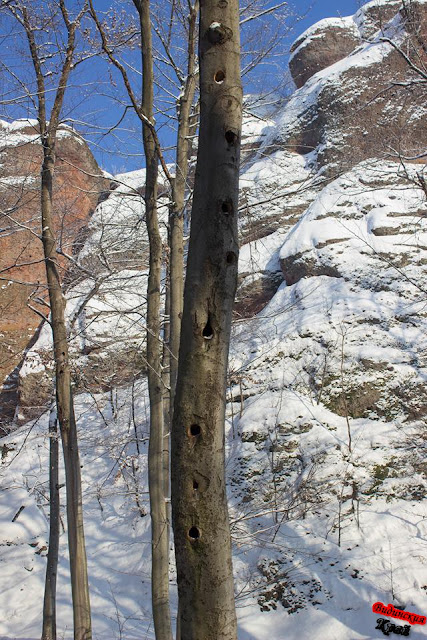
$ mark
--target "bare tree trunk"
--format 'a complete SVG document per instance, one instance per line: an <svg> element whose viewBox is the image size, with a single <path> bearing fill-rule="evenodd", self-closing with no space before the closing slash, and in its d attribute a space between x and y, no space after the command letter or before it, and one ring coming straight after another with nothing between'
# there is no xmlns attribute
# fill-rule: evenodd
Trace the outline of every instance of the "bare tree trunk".
<svg viewBox="0 0 427 640"><path fill-rule="evenodd" d="M146 223L149 242L149 272L147 290L147 343L148 383L150 406L150 437L148 463L152 539L152 605L156 640L172 640L171 622L169 600L169 553L168 522L165 491L167 482L164 478L164 454L163 385L160 312L161 308L162 241L159 231L157 212L158 166L160 160L166 176L170 179L169 171L161 155L153 118L154 81L153 68L153 56L149 0L132 0L138 13L141 38L142 68L142 102L139 103L124 66L115 56L108 42L107 35L95 12L92 0L89 0L90 11L100 33L103 50L111 62L120 72L133 108L142 123L144 152L146 159L146 174L145 195Z"/></svg>
<svg viewBox="0 0 427 640"><path fill-rule="evenodd" d="M9 7L12 14L24 30L27 39L37 86L38 119L43 150L43 159L41 171L41 217L42 241L49 297L55 366L56 400L57 414L62 442L65 471L68 533L75 640L91 640L91 619L83 522L80 465L72 394L65 315L65 304L57 261L56 242L53 218L53 180L55 165L55 143L67 82L73 66L76 43L76 31L87 8L87 0L83 4L74 20L70 19L65 0L60 0L59 10L67 35L58 70L58 80L55 93L51 96L53 103L48 117L45 77L43 70L43 53L34 36L41 28L38 20L30 10L35 8L25 3L13 3ZM47 609L54 609L54 591L47 585L48 597ZM49 29L53 23L51 15L49 19Z"/></svg>
<svg viewBox="0 0 427 640"><path fill-rule="evenodd" d="M226 379L232 308L236 289L238 252L237 229L238 180L242 95L240 76L238 0L222 3L212 0L201 0L200 38L201 110L199 143L179 357L179 366L174 409L172 439L172 504L180 609L181 637L187 640L235 640L237 636L231 556L231 545L227 506L224 463L224 435Z"/></svg>
<svg viewBox="0 0 427 640"><path fill-rule="evenodd" d="M171 515L170 494L170 427L171 429L170 376L171 357L170 348L170 295L171 291L170 282L170 262L166 261L166 281L165 292L164 315L166 319L163 331L162 373L163 397L163 428L164 432L163 439L163 490L166 503L167 532L168 546L170 542ZM169 562L169 545L168 547L168 564ZM170 240L168 244L170 248Z"/></svg>
<svg viewBox="0 0 427 640"><path fill-rule="evenodd" d="M59 454L56 405L54 404L51 408L49 420L49 445L50 449L49 462L49 484L50 502L48 551L45 584L43 615L42 640L56 640L56 590L59 544L60 511L59 484Z"/></svg>
<svg viewBox="0 0 427 640"><path fill-rule="evenodd" d="M178 368L178 358L183 308L184 270L184 243L183 238L185 199L187 186L191 125L191 115L197 82L196 59L197 18L199 10L199 0L195 0L194 4L190 8L187 50L188 62L186 81L180 96L178 107L178 121L175 177L172 184L172 199L169 217L169 247L170 251L169 274L169 298L168 302L169 328L168 334L169 392L169 406L165 414L167 421L165 419L165 431L171 432L173 411ZM170 435L164 440L164 478L165 494L170 500ZM178 609L176 633L176 640L181 640L180 625L180 614ZM171 523L171 506L169 501L167 508L168 523ZM168 531L168 541L170 538L170 531Z"/></svg>
<svg viewBox="0 0 427 640"><path fill-rule="evenodd" d="M154 625L157 640L172 640L169 594L169 543L167 509L165 497L165 485L163 475L164 439L163 402L161 325L160 317L161 303L162 244L158 223L157 209L158 169L159 157L152 127L143 123L143 141L146 160L146 177L145 194L146 222L149 241L149 269L147 299L147 340L148 382L150 405L150 435L148 459L149 486L152 536L152 602ZM141 110L148 121L153 123L153 102L154 94L153 57L149 0L133 0L139 14L142 46L143 82Z"/></svg>
<svg viewBox="0 0 427 640"><path fill-rule="evenodd" d="M56 392L57 412L61 435L64 459L66 487L67 517L74 627L74 640L91 640L91 622L83 518L81 486L80 463L77 440L77 433L71 389L71 378L69 362L67 337L62 289L57 263L52 210L52 187L55 162L55 153L51 135L42 134L44 157L42 170L41 193L42 237L49 294L55 363L56 367Z"/></svg>
<svg viewBox="0 0 427 640"><path fill-rule="evenodd" d="M196 25L199 8L199 0L195 0L194 5L190 6L188 38L188 64L186 80L178 104L178 120L176 162L176 173L173 181L172 196L172 204L169 218L170 242L170 334L169 348L171 356L170 369L170 412L172 417L178 367L178 358L183 308L183 275L184 271L183 254L183 233L185 198L188 174L190 121L196 86L197 76L195 56L196 40Z"/></svg>

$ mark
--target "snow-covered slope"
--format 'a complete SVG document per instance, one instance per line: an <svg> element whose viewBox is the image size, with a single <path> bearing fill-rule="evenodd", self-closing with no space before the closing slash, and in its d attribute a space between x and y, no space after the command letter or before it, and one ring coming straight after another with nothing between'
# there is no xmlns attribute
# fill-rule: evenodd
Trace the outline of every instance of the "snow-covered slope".
<svg viewBox="0 0 427 640"><path fill-rule="evenodd" d="M370 37L357 50L312 75L278 113L256 114L247 120L244 135L249 147L241 177L239 291L230 355L226 434L227 466L240 640L322 639L351 640L383 637L371 605L378 601L427 615L426 415L427 339L426 305L427 273L425 166L397 158L379 145L351 146L349 142L375 138L379 122L360 116L360 101L378 90L378 76L393 73L390 45L379 41L375 10L400 8L400 2L370 1L355 16L339 22ZM154 638L150 608L150 542L146 467L148 404L144 375L129 384L124 382L103 394L91 378L88 392L77 395L76 406L81 443L84 498L95 640ZM47 414L4 437L0 478L2 495L0 559L0 638L39 638L47 535ZM106 338L124 333L137 352L143 327L145 270L133 243L145 246L139 190L143 174L118 175L118 187L95 211L81 263L107 277L77 316L74 346L76 370L91 371L87 358L99 349L106 375L117 350ZM58 623L63 638L71 638L72 617L67 572L66 533L62 532L59 584ZM386 99L406 119L407 137L426 147L426 131L415 124L419 95L403 103L399 91ZM90 277L69 292L70 319L90 289ZM122 280L116 296L107 266L114 263ZM323 24L308 31L310 47L322 36ZM170 569L173 615L177 612L173 560ZM387 22L402 35L401 16L387 15ZM425 639L425 626L411 626L411 638ZM116 222L122 224L126 250L117 241ZM32 352L34 366L40 354L40 342ZM349 113L358 133L350 132ZM127 255L133 264L120 262Z"/></svg>
<svg viewBox="0 0 427 640"><path fill-rule="evenodd" d="M94 639L105 640L116 638L153 638L150 607L150 542L146 466L148 426L142 417L147 414L145 381L135 384L133 400L131 390L114 391L110 396L84 394L77 397L76 411L81 431L80 443L85 511L85 525L91 593ZM2 493L0 562L2 588L0 594L0 638L40 638L41 611L47 548L48 480L46 463L48 454L47 421L49 416L45 415L34 424L14 433L2 442L3 452L8 451L3 460L1 486ZM72 638L72 613L65 525L66 518L63 510L61 519L60 562L58 577L58 618L60 637ZM62 489L60 501L66 500ZM134 424L134 412L138 417Z"/></svg>
<svg viewBox="0 0 427 640"><path fill-rule="evenodd" d="M377 600L426 614L426 588L425 417L427 412L426 377L426 256L425 194L397 176L397 165L365 162L325 187L283 241L279 255L286 280L262 312L235 325L230 362L234 420L234 459L230 462L234 533L238 541L236 570L242 581L248 578L246 605L250 602L269 612L260 617L253 611L241 620L252 638L306 637L347 639L380 637L371 607ZM424 631L419 626L411 629L411 637L424 637Z"/></svg>

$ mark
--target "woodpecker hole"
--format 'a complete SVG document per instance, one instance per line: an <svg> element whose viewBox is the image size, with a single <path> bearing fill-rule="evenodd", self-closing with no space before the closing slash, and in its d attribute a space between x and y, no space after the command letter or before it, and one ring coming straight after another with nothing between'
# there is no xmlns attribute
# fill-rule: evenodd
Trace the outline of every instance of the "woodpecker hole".
<svg viewBox="0 0 427 640"><path fill-rule="evenodd" d="M229 130L225 132L225 138L228 144L235 144L237 141L237 136L233 131Z"/></svg>
<svg viewBox="0 0 427 640"><path fill-rule="evenodd" d="M196 437L200 435L201 433L201 429L200 425L196 424L192 424L190 427L190 435L194 437Z"/></svg>
<svg viewBox="0 0 427 640"><path fill-rule="evenodd" d="M188 535L190 539L190 540L194 541L200 538L200 531L197 527L193 526L189 529Z"/></svg>
<svg viewBox="0 0 427 640"><path fill-rule="evenodd" d="M222 202L221 206L221 210L225 215L229 215L233 213L233 204L231 200L226 200Z"/></svg>
<svg viewBox="0 0 427 640"><path fill-rule="evenodd" d="M206 324L202 332L203 337L207 340L211 340L212 339L214 334L213 331L210 321L210 317L208 315L208 319Z"/></svg>
<svg viewBox="0 0 427 640"><path fill-rule="evenodd" d="M224 71L220 70L218 70L215 74L214 79L217 84L221 84L223 83L225 79L225 75Z"/></svg>
<svg viewBox="0 0 427 640"><path fill-rule="evenodd" d="M228 252L226 256L226 260L227 264L231 265L236 263L237 261L237 257L235 253L233 252Z"/></svg>
<svg viewBox="0 0 427 640"><path fill-rule="evenodd" d="M233 33L231 29L220 23L214 22L210 26L207 32L207 38L211 44L215 45L220 44L224 44L228 40L229 40L233 37Z"/></svg>
<svg viewBox="0 0 427 640"><path fill-rule="evenodd" d="M193 490L198 490L199 486L199 483L195 480L193 480Z"/></svg>

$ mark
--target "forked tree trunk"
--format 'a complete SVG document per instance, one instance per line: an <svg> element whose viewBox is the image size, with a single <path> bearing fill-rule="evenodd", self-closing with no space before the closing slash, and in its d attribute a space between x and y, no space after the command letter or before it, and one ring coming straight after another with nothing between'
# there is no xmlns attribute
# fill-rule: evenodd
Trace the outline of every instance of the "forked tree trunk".
<svg viewBox="0 0 427 640"><path fill-rule="evenodd" d="M73 606L74 640L91 640L91 621L84 533L81 486L80 463L77 439L77 433L71 389L71 379L64 308L64 301L57 260L52 211L52 189L55 160L53 133L42 136L44 157L42 169L41 197L42 238L50 303L55 365L56 369L56 391L57 413L62 442L65 471L67 514L67 522Z"/></svg>
<svg viewBox="0 0 427 640"><path fill-rule="evenodd" d="M68 537L75 640L91 640L91 619L83 522L80 465L71 383L65 315L65 304L57 261L56 242L52 208L53 204L53 181L55 166L55 142L66 88L73 65L76 41L76 31L87 8L87 0L83 4L75 18L71 21L65 1L59 2L60 13L67 33L66 45L62 52L56 91L50 98L53 102L48 120L47 97L43 67L43 51L37 43L35 35L40 28L39 22L33 23L34 15L28 9L26 3L11 3L9 7L12 14L25 31L35 75L37 89L38 117L43 153L41 173L41 233L51 316L51 323L55 364L56 404L62 444L65 470ZM54 581L46 585L48 602L43 615L53 616L55 605ZM52 628L54 623L43 618L43 633L46 626Z"/></svg>
<svg viewBox="0 0 427 640"><path fill-rule="evenodd" d="M50 495L49 534L48 551L45 584L43 612L43 617L42 640L56 640L56 590L59 544L60 508L59 485L59 454L56 403L51 408L49 420L49 445L50 449L49 462L49 491Z"/></svg>
<svg viewBox="0 0 427 640"><path fill-rule="evenodd" d="M172 636L169 597L169 543L167 510L163 472L164 427L163 416L162 351L160 335L161 329L160 311L161 306L162 243L159 231L157 210L158 168L159 159L152 128L147 124L143 124L143 141L146 160L146 175L145 196L146 222L149 241L149 268L147 298L147 351L150 412L150 433L148 461L152 546L152 606L156 640L172 640ZM133 0L139 16L142 46L143 83L141 109L148 121L153 122L154 79L153 72L153 57L149 0Z"/></svg>
<svg viewBox="0 0 427 640"><path fill-rule="evenodd" d="M174 409L172 440L172 504L180 609L180 636L186 640L235 640L237 636L231 556L231 546L224 471L224 435L226 378L232 309L236 287L238 252L237 229L238 180L242 98L239 50L239 13L237 0L201 0L200 47L201 105L199 147L196 173L179 358L179 366Z"/></svg>

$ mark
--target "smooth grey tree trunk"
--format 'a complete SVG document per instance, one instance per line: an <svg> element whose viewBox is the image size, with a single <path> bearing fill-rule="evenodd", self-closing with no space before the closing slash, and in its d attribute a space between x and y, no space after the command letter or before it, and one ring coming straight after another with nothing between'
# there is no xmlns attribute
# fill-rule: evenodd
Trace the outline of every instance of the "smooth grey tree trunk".
<svg viewBox="0 0 427 640"><path fill-rule="evenodd" d="M143 142L146 161L145 207L146 223L149 242L149 270L147 292L147 344L148 382L150 409L150 433L148 459L152 546L152 568L151 583L153 616L156 640L172 640L172 631L169 598L169 534L163 463L164 452L163 389L161 327L161 285L163 249L159 230L157 210L158 170L159 157L152 127L143 123ZM149 0L133 0L139 16L142 45L143 86L141 110L148 121L153 123L154 78L150 10Z"/></svg>
<svg viewBox="0 0 427 640"><path fill-rule="evenodd" d="M172 200L169 218L170 270L170 336L169 340L170 360L170 412L172 416L178 368L178 358L183 308L184 261L183 234L185 199L187 187L189 156L189 140L191 125L191 114L197 83L197 74L195 57L197 32L196 25L200 2L196 0L192 6L190 4L187 50L188 65L186 79L178 103L178 121L176 155L176 169L172 187Z"/></svg>
<svg viewBox="0 0 427 640"><path fill-rule="evenodd" d="M125 67L114 54L114 49L110 47L108 36L95 11L92 0L89 0L90 11L101 37L103 51L114 66L119 70L134 111L142 123L143 142L146 161L145 206L146 225L149 241L149 273L147 287L147 347L148 381L150 409L150 436L148 462L152 547L152 573L151 578L153 621L157 640L172 640L171 622L169 600L169 547L168 522L165 489L167 483L164 478L164 443L165 439L163 413L164 385L165 380L162 369L161 306L162 244L157 217L158 165L161 160L159 144L155 128L153 114L154 86L152 38L149 0L132 0L138 14L141 39L142 69L142 99L141 103L134 92ZM168 175L167 165L163 162L163 168Z"/></svg>
<svg viewBox="0 0 427 640"><path fill-rule="evenodd" d="M200 131L182 324L172 432L172 496L173 522L178 579L181 640L233 640L237 639L230 538L224 468L224 433L226 377L232 312L237 280L238 245L237 232L238 182L242 99L240 73L239 8L237 0L222 1L202 0L200 19Z"/></svg>

